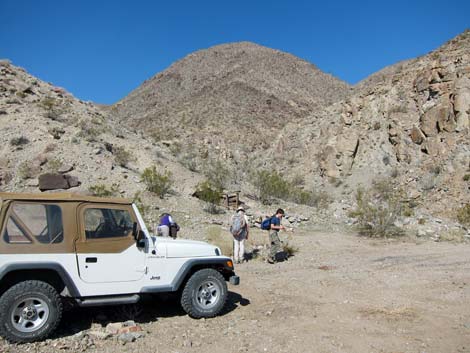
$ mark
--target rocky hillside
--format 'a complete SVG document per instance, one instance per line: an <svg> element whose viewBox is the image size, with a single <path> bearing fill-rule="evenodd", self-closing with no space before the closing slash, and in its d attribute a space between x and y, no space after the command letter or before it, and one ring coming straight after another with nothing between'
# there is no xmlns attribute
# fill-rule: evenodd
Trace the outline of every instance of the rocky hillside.
<svg viewBox="0 0 470 353"><path fill-rule="evenodd" d="M328 107L306 119L302 129L292 123L284 129L282 137L270 152L276 156L276 151L287 151L295 160L294 166L284 163L285 174L304 176L310 188L325 188L337 195L350 195L359 183L367 185L376 178L388 178L390 182L401 185L419 205L440 217L451 215L455 208L470 201L470 194L468 177L470 165L469 119L470 115L470 32L466 31L440 48L422 57L396 64L373 75L354 87L354 93L346 99ZM277 153L282 162L282 154Z"/></svg>
<svg viewBox="0 0 470 353"><path fill-rule="evenodd" d="M177 149L181 159L193 159L199 167L207 159L222 159L229 163L246 162L255 151L260 152L268 148L283 126L290 122L301 124L306 117L328 105L349 95L350 87L345 83L320 71L313 65L289 54L246 42L220 45L191 54L145 82L128 96L112 107L113 116L118 117L119 122L144 133L157 141L180 144Z"/></svg>

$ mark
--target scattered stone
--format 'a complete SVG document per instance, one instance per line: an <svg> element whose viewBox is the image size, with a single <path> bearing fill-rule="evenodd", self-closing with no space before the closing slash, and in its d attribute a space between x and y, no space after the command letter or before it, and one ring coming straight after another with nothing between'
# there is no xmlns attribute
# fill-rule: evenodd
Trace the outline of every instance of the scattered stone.
<svg viewBox="0 0 470 353"><path fill-rule="evenodd" d="M60 174L64 174L73 170L74 168L74 166L72 165L64 165L62 166L56 171Z"/></svg>
<svg viewBox="0 0 470 353"><path fill-rule="evenodd" d="M110 337L112 336L109 332L97 331L89 331L88 334L90 337L101 340L105 340Z"/></svg>

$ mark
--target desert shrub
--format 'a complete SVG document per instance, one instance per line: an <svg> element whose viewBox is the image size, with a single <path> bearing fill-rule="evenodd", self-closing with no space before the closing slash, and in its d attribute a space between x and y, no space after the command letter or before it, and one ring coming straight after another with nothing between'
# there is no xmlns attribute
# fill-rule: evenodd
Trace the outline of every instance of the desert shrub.
<svg viewBox="0 0 470 353"><path fill-rule="evenodd" d="M197 165L197 157L195 153L191 152L183 155L179 158L180 164L181 164L189 170L191 171L196 172L198 168Z"/></svg>
<svg viewBox="0 0 470 353"><path fill-rule="evenodd" d="M290 183L284 179L279 173L275 171L270 171L262 170L257 172L254 176L252 181L257 191L258 196L260 200L263 204L269 204L272 198L276 198L285 199L289 196L289 192L291 188Z"/></svg>
<svg viewBox="0 0 470 353"><path fill-rule="evenodd" d="M51 97L46 97L42 99L39 104L41 107L47 111L52 111L58 105L57 100Z"/></svg>
<svg viewBox="0 0 470 353"><path fill-rule="evenodd" d="M207 178L210 183L217 188L221 189L225 188L230 181L231 174L229 168L225 165L219 160L215 161L209 160L204 167L203 173Z"/></svg>
<svg viewBox="0 0 470 353"><path fill-rule="evenodd" d="M135 158L131 152L127 151L124 147L120 146L116 146L118 147L113 147L113 152L112 152L116 163L120 166L124 168L127 168L129 163L134 160L135 160Z"/></svg>
<svg viewBox="0 0 470 353"><path fill-rule="evenodd" d="M292 188L290 193L289 200L296 203L321 208L327 208L332 201L332 199L328 193L322 191L318 192L314 191L309 191L296 188Z"/></svg>
<svg viewBox="0 0 470 353"><path fill-rule="evenodd" d="M466 204L457 210L457 219L459 222L461 224L465 226L470 226L470 203L468 203Z"/></svg>
<svg viewBox="0 0 470 353"><path fill-rule="evenodd" d="M46 171L52 173L58 173L58 170L62 167L62 163L59 159L55 159L55 158L47 161L47 163L45 167Z"/></svg>
<svg viewBox="0 0 470 353"><path fill-rule="evenodd" d="M466 236L466 231L463 229L449 229L449 230L442 232L439 239L441 241L445 241L457 243L462 243L468 241L467 237Z"/></svg>
<svg viewBox="0 0 470 353"><path fill-rule="evenodd" d="M466 174L465 176L464 174L463 180L466 181L470 181L470 174Z"/></svg>
<svg viewBox="0 0 470 353"><path fill-rule="evenodd" d="M168 170L164 174L157 172L156 166L151 166L153 167L146 168L141 175L141 181L145 183L148 191L152 192L156 194L161 198L162 198L169 193L173 184L172 175Z"/></svg>
<svg viewBox="0 0 470 353"><path fill-rule="evenodd" d="M94 142L98 141L98 136L102 133L101 129L96 126L89 121L85 120L80 120L77 126L80 129L77 135L80 137L84 138L86 141L90 142Z"/></svg>
<svg viewBox="0 0 470 353"><path fill-rule="evenodd" d="M24 161L19 165L18 170L18 175L22 180L34 178L38 173L38 167L35 166L32 162L28 161Z"/></svg>
<svg viewBox="0 0 470 353"><path fill-rule="evenodd" d="M182 152L182 145L178 142L173 142L169 147L169 149L172 154L172 155L177 156Z"/></svg>
<svg viewBox="0 0 470 353"><path fill-rule="evenodd" d="M89 192L91 192L93 196L102 197L107 197L116 196L118 193L118 185L114 184L113 183L109 189L105 184L95 184L97 185L93 185L88 188Z"/></svg>
<svg viewBox="0 0 470 353"><path fill-rule="evenodd" d="M23 136L19 136L21 137L16 137L11 139L10 141L10 145L13 146L20 146L25 145L29 143L29 139Z"/></svg>
<svg viewBox="0 0 470 353"><path fill-rule="evenodd" d="M403 190L394 187L390 180L384 179L383 180L375 181L371 187L367 189L360 187L358 188L355 196L357 205L355 209L350 212L349 216L355 218L357 222L358 229L361 234L373 237L389 237L402 235L403 231L394 225L398 218L403 213Z"/></svg>
<svg viewBox="0 0 470 353"><path fill-rule="evenodd" d="M220 202L222 190L215 185L213 185L210 181L206 180L206 181L201 182L197 185L196 189L195 196L202 200L206 202L206 206L204 210L212 214L218 213L218 206Z"/></svg>
<svg viewBox="0 0 470 353"><path fill-rule="evenodd" d="M276 198L316 207L326 207L331 201L329 195L323 192L319 192L304 190L298 186L299 179L295 179L291 182L287 181L278 172L258 171L253 178L253 183L257 190L257 195L263 204L269 204L272 198Z"/></svg>

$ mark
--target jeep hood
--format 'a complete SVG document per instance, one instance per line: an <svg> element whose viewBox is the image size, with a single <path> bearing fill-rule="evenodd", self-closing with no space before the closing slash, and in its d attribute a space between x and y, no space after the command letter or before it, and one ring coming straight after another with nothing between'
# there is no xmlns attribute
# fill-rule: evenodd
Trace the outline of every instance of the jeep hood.
<svg viewBox="0 0 470 353"><path fill-rule="evenodd" d="M167 250L167 257L171 258L202 257L217 256L217 247L204 242L182 239L162 238L158 237L157 240L160 243L165 243ZM220 250L218 250L218 254L220 254Z"/></svg>

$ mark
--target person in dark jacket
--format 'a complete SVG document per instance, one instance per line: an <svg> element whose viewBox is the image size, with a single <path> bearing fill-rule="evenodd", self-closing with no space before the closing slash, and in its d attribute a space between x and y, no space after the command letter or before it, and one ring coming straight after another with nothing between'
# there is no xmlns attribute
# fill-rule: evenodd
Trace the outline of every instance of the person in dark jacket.
<svg viewBox="0 0 470 353"><path fill-rule="evenodd" d="M269 263L274 263L276 260L276 254L282 251L282 247L278 232L281 230L285 230L285 226L281 225L281 221L285 214L283 209L279 208L271 219L269 238L270 246L270 250L268 260Z"/></svg>

